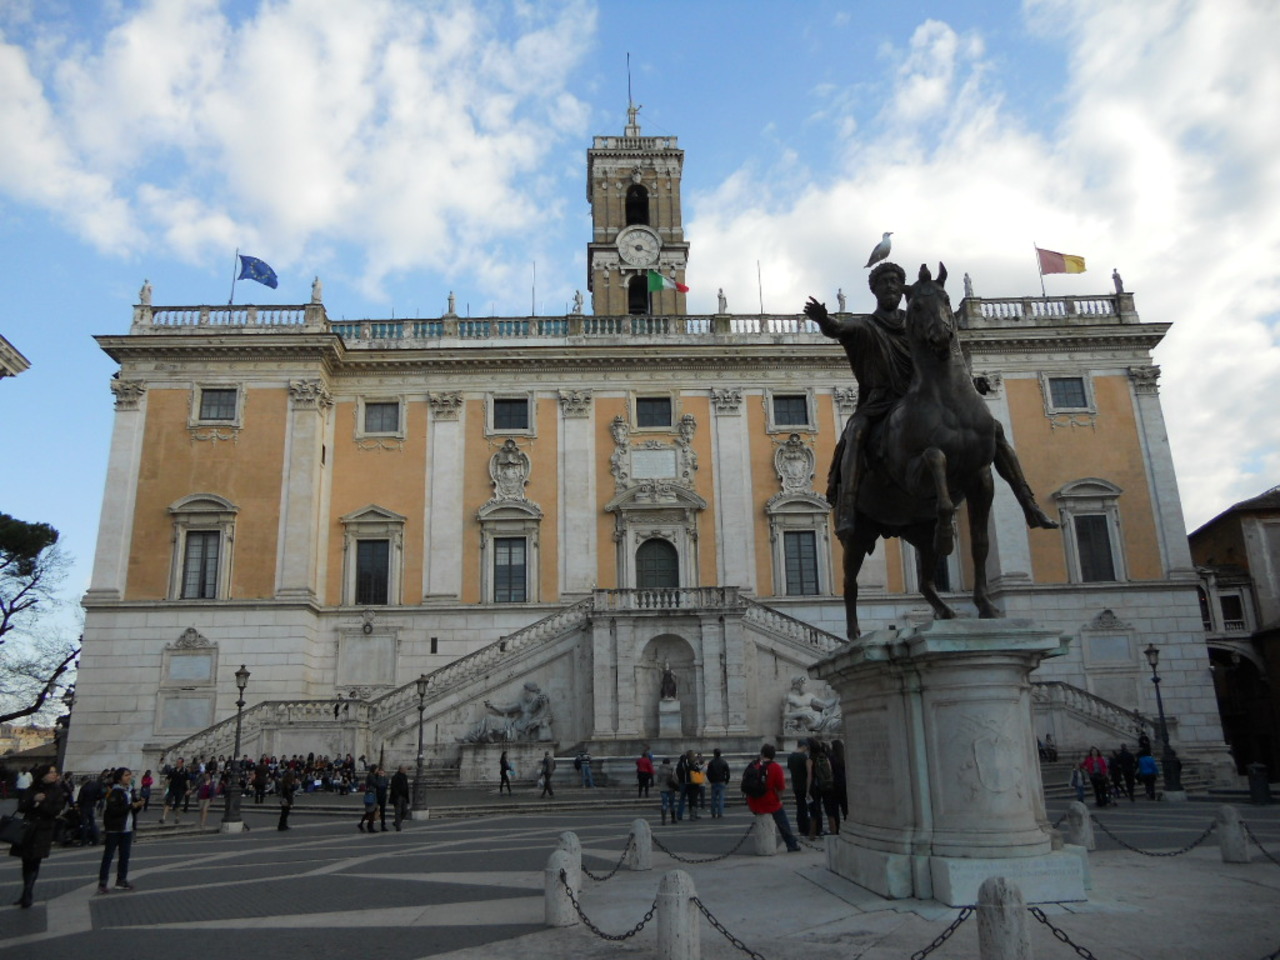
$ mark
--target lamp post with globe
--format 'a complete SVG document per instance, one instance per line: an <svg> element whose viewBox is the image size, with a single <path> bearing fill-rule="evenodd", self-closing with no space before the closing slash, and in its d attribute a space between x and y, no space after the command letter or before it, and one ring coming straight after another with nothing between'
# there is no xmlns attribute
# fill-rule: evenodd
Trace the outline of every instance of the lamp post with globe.
<svg viewBox="0 0 1280 960"><path fill-rule="evenodd" d="M226 791L226 802L221 827L222 832L238 832L245 829L240 814L241 802L241 793L240 784L242 768L241 759L241 732L242 712L245 704L244 695L250 674L243 663L234 676L239 695L236 705L237 709L234 748Z"/></svg>
<svg viewBox="0 0 1280 960"><path fill-rule="evenodd" d="M425 698L428 686L428 679L424 673L416 682L416 690L418 697L418 740L415 775L413 787L413 796L412 811L418 811L425 808L425 802L423 778L424 755L423 736L423 722L425 706Z"/></svg>

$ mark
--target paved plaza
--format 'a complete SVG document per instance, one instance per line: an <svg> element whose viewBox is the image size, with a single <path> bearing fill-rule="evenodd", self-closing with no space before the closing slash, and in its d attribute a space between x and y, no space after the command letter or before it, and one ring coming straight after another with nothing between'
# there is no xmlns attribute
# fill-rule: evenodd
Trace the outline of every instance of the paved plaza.
<svg viewBox="0 0 1280 960"><path fill-rule="evenodd" d="M247 834L145 838L155 817L145 819L131 874L138 891L95 896L100 848L57 849L43 868L33 910L6 906L18 896L18 862L12 859L0 885L0 957L36 954L70 960L197 953L307 960L328 956L367 960L409 960L426 957L526 960L656 955L656 920L624 943L606 942L582 926L550 930L543 925L543 870L562 830L574 830L582 841L585 868L604 875L617 864L637 809L594 809L588 797L573 808L542 812L526 797L512 805L527 812L411 822L401 833L357 833L355 804L350 817L308 816L300 803L290 832L277 832L266 808L246 807ZM883 900L827 871L817 847L769 858L753 857L749 841L733 856L702 863L681 863L656 848L652 872L620 871L608 881L583 880L581 908L602 931L620 933L634 926L652 905L659 880L670 869L686 869L707 909L732 933L768 960L902 959L927 946L959 913L933 902ZM1251 865L1223 864L1213 837L1180 857L1149 857L1126 851L1099 829L1099 850L1090 857L1093 885L1088 903L1045 907L1050 920L1101 960L1255 960L1280 948L1280 866L1254 847ZM1196 839L1213 818L1217 805L1140 803L1101 810L1097 819L1123 840L1144 850L1173 851ZM682 858L707 859L728 852L748 830L751 817L737 804L723 820L702 819L663 827L650 809L655 838ZM1238 807L1266 851L1280 860L1280 807ZM977 957L977 920L969 919L932 956L957 960ZM1071 957L1074 951L1033 920L1035 957ZM705 922L700 930L704 958L743 955ZM1049 808L1055 820L1066 807L1058 802Z"/></svg>

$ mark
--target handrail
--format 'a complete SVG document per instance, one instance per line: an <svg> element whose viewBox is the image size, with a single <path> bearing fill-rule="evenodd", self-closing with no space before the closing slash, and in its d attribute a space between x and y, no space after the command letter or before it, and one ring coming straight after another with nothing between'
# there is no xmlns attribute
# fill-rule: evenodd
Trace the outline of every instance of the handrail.
<svg viewBox="0 0 1280 960"><path fill-rule="evenodd" d="M834 652L846 643L844 639L758 602L743 598L744 621L766 627L776 634L816 649L824 654Z"/></svg>
<svg viewBox="0 0 1280 960"><path fill-rule="evenodd" d="M1057 691L1059 701L1065 706L1087 716L1102 720L1114 727L1121 728L1127 725L1141 732L1150 727L1154 733L1157 728L1156 722L1137 711L1122 707L1089 691L1066 682L1055 681L1032 681L1032 699L1042 702L1052 702ZM1170 716L1167 720L1172 726L1177 720Z"/></svg>

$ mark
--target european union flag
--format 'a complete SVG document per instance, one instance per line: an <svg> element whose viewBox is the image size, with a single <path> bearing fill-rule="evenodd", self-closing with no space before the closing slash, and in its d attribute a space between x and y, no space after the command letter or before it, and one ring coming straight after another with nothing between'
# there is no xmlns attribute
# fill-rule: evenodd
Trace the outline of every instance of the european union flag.
<svg viewBox="0 0 1280 960"><path fill-rule="evenodd" d="M241 270L238 279L248 279L256 281L274 289L278 287L278 282L276 273L267 263L255 257L243 255L238 255L241 262Z"/></svg>

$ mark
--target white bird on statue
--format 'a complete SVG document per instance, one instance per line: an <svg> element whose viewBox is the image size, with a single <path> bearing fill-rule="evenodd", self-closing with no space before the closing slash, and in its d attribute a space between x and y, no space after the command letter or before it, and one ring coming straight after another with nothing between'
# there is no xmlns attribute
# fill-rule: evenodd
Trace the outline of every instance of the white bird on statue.
<svg viewBox="0 0 1280 960"><path fill-rule="evenodd" d="M891 239L892 231L884 233L882 239L872 251L864 268L868 268L880 261L885 259L889 254L891 249Z"/></svg>

